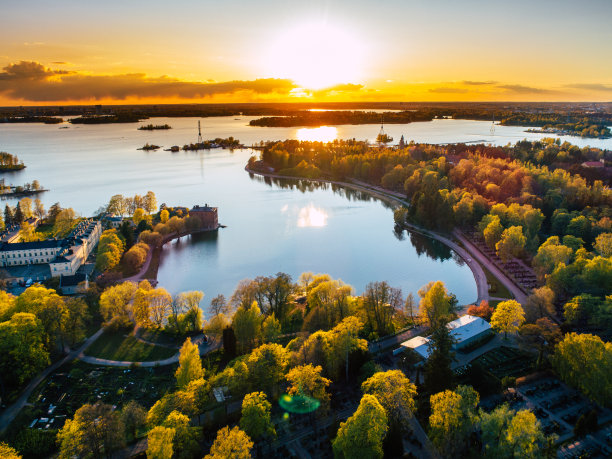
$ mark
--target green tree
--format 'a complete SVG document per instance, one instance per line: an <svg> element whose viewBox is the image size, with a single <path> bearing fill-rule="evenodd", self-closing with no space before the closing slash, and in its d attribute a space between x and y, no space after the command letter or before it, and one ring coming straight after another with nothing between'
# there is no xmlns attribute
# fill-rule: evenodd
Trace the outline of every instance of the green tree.
<svg viewBox="0 0 612 459"><path fill-rule="evenodd" d="M451 366L454 356L452 349L453 343L452 335L446 326L441 326L433 330L430 340L430 354L425 364L425 386L430 393L435 393L453 387L454 375Z"/></svg>
<svg viewBox="0 0 612 459"><path fill-rule="evenodd" d="M500 332L504 332L505 339L507 337L507 333L510 332L512 333L517 331L525 320L525 314L521 304L514 300L502 301L497 305L496 309L491 318L491 324L492 328Z"/></svg>
<svg viewBox="0 0 612 459"><path fill-rule="evenodd" d="M374 282L367 285L363 295L363 307L371 327L378 335L383 336L393 331L393 325L392 320L396 311L400 309L403 303L401 289L393 288L386 282Z"/></svg>
<svg viewBox="0 0 612 459"><path fill-rule="evenodd" d="M197 428L190 427L190 421L187 416L175 410L171 412L163 423L163 427L173 429L175 433L173 439L173 457L180 459L188 459L193 457L198 452L199 448L197 440Z"/></svg>
<svg viewBox="0 0 612 459"><path fill-rule="evenodd" d="M251 439L256 440L266 436L275 437L276 433L274 426L271 420L271 405L268 401L266 395L262 392L255 392L245 395L242 404L242 409L240 423L240 427Z"/></svg>
<svg viewBox="0 0 612 459"><path fill-rule="evenodd" d="M496 250L498 255L502 260L507 261L514 257L518 257L523 253L527 240L523 234L523 230L521 226L512 226L506 229L502 234L501 239L496 244Z"/></svg>
<svg viewBox="0 0 612 459"><path fill-rule="evenodd" d="M173 457L174 453L173 446L173 442L175 434L175 429L157 426L150 430L147 436L148 444L146 453L148 459L168 459Z"/></svg>
<svg viewBox="0 0 612 459"><path fill-rule="evenodd" d="M301 395L316 399L320 402L325 412L329 406L330 396L326 389L332 381L322 376L322 366L306 365L299 365L293 368L287 373L286 378L289 383L288 392L291 395Z"/></svg>
<svg viewBox="0 0 612 459"><path fill-rule="evenodd" d="M225 459L229 458L238 459L251 459L251 450L253 447L253 443L246 433L245 433L236 426L230 430L227 426L219 430L216 438L211 448L210 453L204 459Z"/></svg>
<svg viewBox="0 0 612 459"><path fill-rule="evenodd" d="M289 353L284 347L278 344L270 343L256 348L248 357L246 364L248 368L249 379L251 387L260 389L276 398L278 394L278 384L284 379L285 373L289 360Z"/></svg>
<svg viewBox="0 0 612 459"><path fill-rule="evenodd" d="M180 350L179 361L179 367L176 371L175 375L177 380L177 386L181 389L186 387L191 381L203 378L204 374L204 370L203 370L198 346L192 343L190 338L187 338Z"/></svg>
<svg viewBox="0 0 612 459"><path fill-rule="evenodd" d="M384 409L374 395L364 394L361 400L359 406L353 415L340 424L337 435L332 444L335 456L342 458L383 458L383 453L382 444L388 429L388 418Z"/></svg>
<svg viewBox="0 0 612 459"><path fill-rule="evenodd" d="M378 372L363 382L361 388L363 393L374 395L385 409L389 420L397 424L405 426L407 422L413 415L415 408L415 403L414 399L417 392L416 386L407 378L401 370L390 370L383 372Z"/></svg>
<svg viewBox="0 0 612 459"><path fill-rule="evenodd" d="M273 312L271 315L266 318L263 322L262 327L262 336L265 342L270 342L275 341L277 337L281 334L281 325L279 321L275 317Z"/></svg>
<svg viewBox="0 0 612 459"><path fill-rule="evenodd" d="M555 352L551 359L553 366L563 380L569 384L578 388L591 399L608 407L612 406L612 343L602 341L599 337L589 334L568 333L556 347Z"/></svg>
<svg viewBox="0 0 612 459"><path fill-rule="evenodd" d="M123 426L119 413L113 410L112 406L100 403L93 405L85 404L76 411L72 420L67 420L64 426L58 433L58 442L60 446L60 457L68 459L74 457L92 457L97 458L108 457L115 450L123 446L125 440Z"/></svg>
<svg viewBox="0 0 612 459"><path fill-rule="evenodd" d="M121 411L121 420L126 431L131 439L136 439L137 433L139 429L145 426L147 412L142 406L133 400L124 405Z"/></svg>
<svg viewBox="0 0 612 459"><path fill-rule="evenodd" d="M460 457L467 446L467 439L477 419L476 410L479 400L479 394L470 386L458 386L454 392L449 390L435 394L430 397L431 413L429 420L430 429L429 434L433 444L444 457Z"/></svg>
<svg viewBox="0 0 612 459"><path fill-rule="evenodd" d="M233 317L232 324L239 347L243 352L251 348L259 337L261 332L261 327L262 319L261 312L256 302L254 302L250 307L246 308L244 306L240 306L236 311Z"/></svg>
<svg viewBox="0 0 612 459"><path fill-rule="evenodd" d="M4 384L15 387L22 384L36 374L50 363L49 354L43 345L44 331L40 321L32 313L15 313L8 321L0 323L0 337L0 372L3 376Z"/></svg>

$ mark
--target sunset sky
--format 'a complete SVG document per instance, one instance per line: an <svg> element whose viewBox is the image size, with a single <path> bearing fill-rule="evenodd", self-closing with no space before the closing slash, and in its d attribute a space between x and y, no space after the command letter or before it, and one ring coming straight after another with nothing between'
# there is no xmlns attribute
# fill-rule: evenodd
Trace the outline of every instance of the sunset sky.
<svg viewBox="0 0 612 459"><path fill-rule="evenodd" d="M477 0L378 0L278 1L258 0L93 1L71 0L41 1L25 0L4 3L0 20L0 105L23 105L101 103L132 103L305 101L612 101L612 0L481 1Z"/></svg>

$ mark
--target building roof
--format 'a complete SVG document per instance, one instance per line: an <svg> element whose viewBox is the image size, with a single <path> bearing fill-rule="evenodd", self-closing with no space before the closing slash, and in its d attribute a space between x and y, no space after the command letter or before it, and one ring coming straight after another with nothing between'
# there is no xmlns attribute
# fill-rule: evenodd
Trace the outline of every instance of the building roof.
<svg viewBox="0 0 612 459"><path fill-rule="evenodd" d="M586 167L595 168L603 168L605 167L604 163L603 163L599 161L587 161L589 162L584 162L583 161L582 166Z"/></svg>
<svg viewBox="0 0 612 459"><path fill-rule="evenodd" d="M416 336L400 344L401 346L412 349L414 351L418 354L424 359L428 358L430 354L430 339L425 337L420 336Z"/></svg>
<svg viewBox="0 0 612 459"><path fill-rule="evenodd" d="M8 243L3 244L0 250L3 251L31 250L45 249L61 247L63 244L63 240L49 239L51 240L38 241L30 242Z"/></svg>
<svg viewBox="0 0 612 459"><path fill-rule="evenodd" d="M198 205L196 205L192 208L190 212L217 212L217 207L211 207L207 205L209 204L204 204L206 205L202 207Z"/></svg>
<svg viewBox="0 0 612 459"><path fill-rule="evenodd" d="M489 323L483 319L479 317L469 315L465 315L447 324L447 325L457 343L458 344L471 338L481 333L490 329L491 327Z"/></svg>
<svg viewBox="0 0 612 459"><path fill-rule="evenodd" d="M63 287L78 286L78 284L85 281L87 276L83 273L77 273L77 274L70 276L61 276L60 279L60 288Z"/></svg>

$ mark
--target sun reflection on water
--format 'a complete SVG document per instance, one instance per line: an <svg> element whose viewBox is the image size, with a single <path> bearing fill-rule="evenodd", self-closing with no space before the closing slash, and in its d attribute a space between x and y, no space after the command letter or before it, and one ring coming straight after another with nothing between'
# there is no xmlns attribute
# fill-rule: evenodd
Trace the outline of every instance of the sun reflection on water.
<svg viewBox="0 0 612 459"><path fill-rule="evenodd" d="M314 207L315 205L311 204L307 206L300 209L298 216L298 227L321 227L326 226L328 216L327 212L323 209Z"/></svg>
<svg viewBox="0 0 612 459"><path fill-rule="evenodd" d="M337 128L328 126L323 126L315 128L301 128L297 130L297 136L298 140L303 141L331 142L337 138Z"/></svg>

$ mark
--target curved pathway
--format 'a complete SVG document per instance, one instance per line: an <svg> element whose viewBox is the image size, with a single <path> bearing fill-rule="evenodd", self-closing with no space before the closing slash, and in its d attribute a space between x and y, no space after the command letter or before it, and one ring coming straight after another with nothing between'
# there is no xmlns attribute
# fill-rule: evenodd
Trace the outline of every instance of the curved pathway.
<svg viewBox="0 0 612 459"><path fill-rule="evenodd" d="M25 388L18 399L13 404L6 408L0 416L0 433L4 432L8 426L19 412L25 405L32 392L48 375L63 365L79 357L84 351L88 347L104 332L102 328L91 336L77 349L70 352L62 359L49 366L35 377Z"/></svg>
<svg viewBox="0 0 612 459"><path fill-rule="evenodd" d="M179 362L180 351L173 356L162 360L140 362L126 361L119 361L99 358L91 356L85 355L84 352L87 348L82 348L82 351L75 357L82 361L89 364L96 365L122 367L129 367L133 365L137 365L141 367L148 367L165 366L175 364ZM197 342L200 353L200 355L205 355L219 348L220 348L221 343L211 339L208 343L201 342Z"/></svg>

